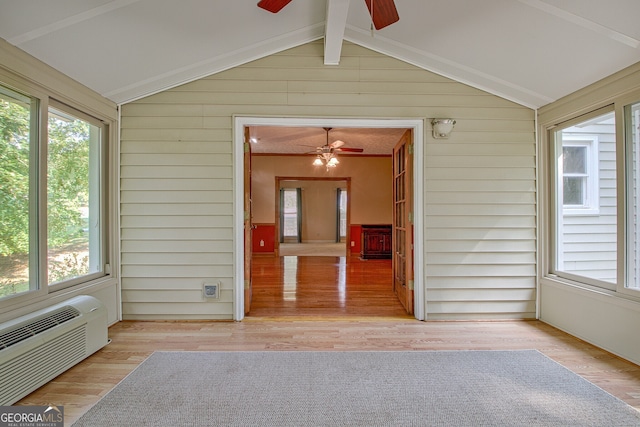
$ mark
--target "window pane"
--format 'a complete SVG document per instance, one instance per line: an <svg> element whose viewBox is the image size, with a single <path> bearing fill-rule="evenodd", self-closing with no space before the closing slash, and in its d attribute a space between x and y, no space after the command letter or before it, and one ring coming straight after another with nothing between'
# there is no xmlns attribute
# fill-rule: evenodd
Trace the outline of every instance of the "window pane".
<svg viewBox="0 0 640 427"><path fill-rule="evenodd" d="M36 232L29 232L34 226L35 215L29 201L36 199L30 196L35 190L31 184L32 180L34 163L31 159L35 154L32 148L37 136L36 124L37 102L29 98L0 87L0 298L17 294L38 288L35 271L37 251L30 251L37 237Z"/></svg>
<svg viewBox="0 0 640 427"><path fill-rule="evenodd" d="M638 215L638 211L640 196L640 103L636 103L625 108L625 114L627 122L626 135L628 159L629 161L628 168L627 184L628 201L628 244L627 281L626 286L634 288L640 288L640 227Z"/></svg>
<svg viewBox="0 0 640 427"><path fill-rule="evenodd" d="M556 190L556 205L559 209L556 213L555 242L555 271L558 275L577 276L587 278L586 282L614 289L617 282L617 222L615 118L612 112L560 130L555 134L556 148Z"/></svg>
<svg viewBox="0 0 640 427"><path fill-rule="evenodd" d="M564 176L563 195L563 201L564 205L580 205L580 206L584 204L584 179L580 177L570 177Z"/></svg>
<svg viewBox="0 0 640 427"><path fill-rule="evenodd" d="M48 124L49 129L48 148L47 204L48 272L48 283L51 284L101 271L100 236L100 128L60 110L50 108Z"/></svg>
<svg viewBox="0 0 640 427"><path fill-rule="evenodd" d="M586 147L569 147L563 146L563 169L565 174L586 174L587 172L586 163L587 165L586 154Z"/></svg>

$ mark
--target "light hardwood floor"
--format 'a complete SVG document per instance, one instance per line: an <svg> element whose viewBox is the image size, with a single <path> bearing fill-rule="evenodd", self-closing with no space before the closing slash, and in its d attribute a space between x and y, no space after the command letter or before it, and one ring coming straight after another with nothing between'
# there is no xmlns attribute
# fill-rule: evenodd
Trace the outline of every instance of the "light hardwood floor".
<svg viewBox="0 0 640 427"><path fill-rule="evenodd" d="M249 316L253 317L286 316L386 316L409 317L393 292L391 285L392 281L391 260L362 260L354 256L350 257L347 263L346 257L316 256L285 256L277 257L255 257L252 262L253 299Z"/></svg>
<svg viewBox="0 0 640 427"><path fill-rule="evenodd" d="M334 274L345 278L344 289L339 289L340 280L335 280L333 288L327 285L317 286L313 296L313 286L301 285L307 282L314 283L305 275L304 260L297 266L299 293L284 290L284 264L278 259L265 259L254 264L254 287L255 311L242 322L156 322L124 321L111 327L109 333L112 343L18 403L32 405L53 404L65 406L65 424L69 425L103 396L154 351L365 351L402 350L406 351L443 350L485 350L536 349L636 408L640 409L640 367L564 333L539 321L453 322L420 322L398 311L385 294L382 298L391 306L383 309L379 293L372 277L380 276L368 261L361 272L352 261L344 268L337 259L321 267L328 277L329 264L335 267ZM273 275L281 277L282 286L278 287ZM374 291L365 291L367 282ZM332 310L330 301L337 294ZM261 281L260 274L269 278Z"/></svg>

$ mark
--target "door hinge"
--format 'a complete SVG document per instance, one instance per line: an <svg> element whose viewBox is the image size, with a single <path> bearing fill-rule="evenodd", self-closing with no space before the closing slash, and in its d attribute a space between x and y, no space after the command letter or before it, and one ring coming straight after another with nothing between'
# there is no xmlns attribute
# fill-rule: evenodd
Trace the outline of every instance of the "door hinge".
<svg viewBox="0 0 640 427"><path fill-rule="evenodd" d="M250 289L251 285L251 284L250 280L246 280L245 278L244 283L244 289L246 290Z"/></svg>
<svg viewBox="0 0 640 427"><path fill-rule="evenodd" d="M249 212L245 210L244 213L244 221L249 221L250 217Z"/></svg>
<svg viewBox="0 0 640 427"><path fill-rule="evenodd" d="M245 142L243 148L244 148L244 152L246 153L250 152L250 146L248 142Z"/></svg>
<svg viewBox="0 0 640 427"><path fill-rule="evenodd" d="M413 214L412 212L408 212L408 219L409 223L413 224Z"/></svg>
<svg viewBox="0 0 640 427"><path fill-rule="evenodd" d="M413 143L409 144L408 145L408 152L411 156L412 155L414 154L414 150Z"/></svg>
<svg viewBox="0 0 640 427"><path fill-rule="evenodd" d="M414 282L413 280L409 280L408 283L408 289L410 290L414 290Z"/></svg>

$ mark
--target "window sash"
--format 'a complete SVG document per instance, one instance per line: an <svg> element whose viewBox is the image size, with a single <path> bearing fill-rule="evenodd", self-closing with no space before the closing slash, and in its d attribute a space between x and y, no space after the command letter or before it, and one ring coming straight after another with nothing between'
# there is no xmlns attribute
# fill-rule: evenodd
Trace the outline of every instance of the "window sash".
<svg viewBox="0 0 640 427"><path fill-rule="evenodd" d="M611 108L588 117L565 124L549 133L553 149L550 160L553 165L554 193L555 202L551 204L553 222L550 241L550 272L555 275L570 280L609 289L616 290L618 278L618 259L617 224L619 220L616 206L610 206L606 203L617 203L615 171L611 172L607 168L615 167L616 160L611 158L611 150L617 151L616 142L610 143L612 137L615 141L615 131L610 124L614 114ZM584 147L586 173L577 173L581 168L573 168L572 173L565 173L563 169L569 163L564 160L565 147ZM568 180L574 182L582 193L582 199L565 200L564 191ZM600 194L601 185L610 193ZM606 136L606 146L599 139Z"/></svg>
<svg viewBox="0 0 640 427"><path fill-rule="evenodd" d="M6 148L3 161L2 168L8 167L5 175L7 182L2 182L7 198L4 202L3 216L5 216L2 233L13 234L5 239L6 248L0 250L0 254L5 253L3 258L15 260L16 267L1 271L0 299L11 298L24 294L37 292L39 290L38 239L38 162L39 158L38 145L39 99L0 85L0 99L6 102L7 126L5 135L0 137L5 138ZM27 273L26 283L19 273L21 260L25 260L27 267L21 270ZM28 122L26 136L20 129L20 121L26 118ZM22 108L25 117L12 116L10 110ZM19 184L20 179L28 188L21 190L10 184ZM20 251L27 249L27 254L21 256ZM27 169L26 174L23 169L25 162ZM23 224L15 224L14 219ZM15 150L10 151L12 145ZM20 114L17 110L13 113Z"/></svg>
<svg viewBox="0 0 640 427"><path fill-rule="evenodd" d="M86 167L88 175L82 179L86 179L84 188L78 189L86 191L86 205L82 210L88 212L87 222L80 234L85 235L86 245L82 241L80 246L60 253L54 246L52 238L53 224L49 222L55 218L51 211L52 205L49 199L47 205L48 229L47 260L47 282L51 289L66 288L104 275L105 234L104 229L104 184L105 178L103 138L107 130L101 121L58 102L51 100L49 111L49 124L55 125L56 120L66 122L75 128L87 126L84 133L71 132L67 135L77 141L64 141L64 149L78 145L82 151L83 144L88 153L83 155L81 151L69 157L82 157L86 164L80 163L72 158L66 161L75 162L76 170ZM52 170L51 165L52 160L51 144L60 142L51 140L51 129L49 129L48 148L48 180L55 176L58 171ZM47 181L47 195L51 199L55 189L52 183ZM74 199L64 198L60 201L65 204L77 203ZM78 141L79 137L87 140ZM78 220L79 214L74 216ZM72 242L67 239L67 244Z"/></svg>

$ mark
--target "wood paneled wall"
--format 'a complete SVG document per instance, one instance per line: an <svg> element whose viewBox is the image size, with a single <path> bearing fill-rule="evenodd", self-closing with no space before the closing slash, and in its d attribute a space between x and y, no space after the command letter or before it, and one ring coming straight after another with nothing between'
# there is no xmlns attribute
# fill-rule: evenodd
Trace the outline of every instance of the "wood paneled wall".
<svg viewBox="0 0 640 427"><path fill-rule="evenodd" d="M123 313L126 319L180 318L225 319L232 318L233 266L233 115L387 118L419 118L450 117L458 121L450 139L434 140L428 131L424 141L415 142L425 145L424 182L416 183L416 190L424 195L425 209L424 228L415 234L425 242L425 259L415 261L424 264L428 319L480 319L531 318L535 316L536 238L536 172L534 111L395 59L345 42L339 66L324 66L322 40L294 48L122 106L121 160ZM203 281L222 280L221 300L215 302L205 301L200 294Z"/></svg>

